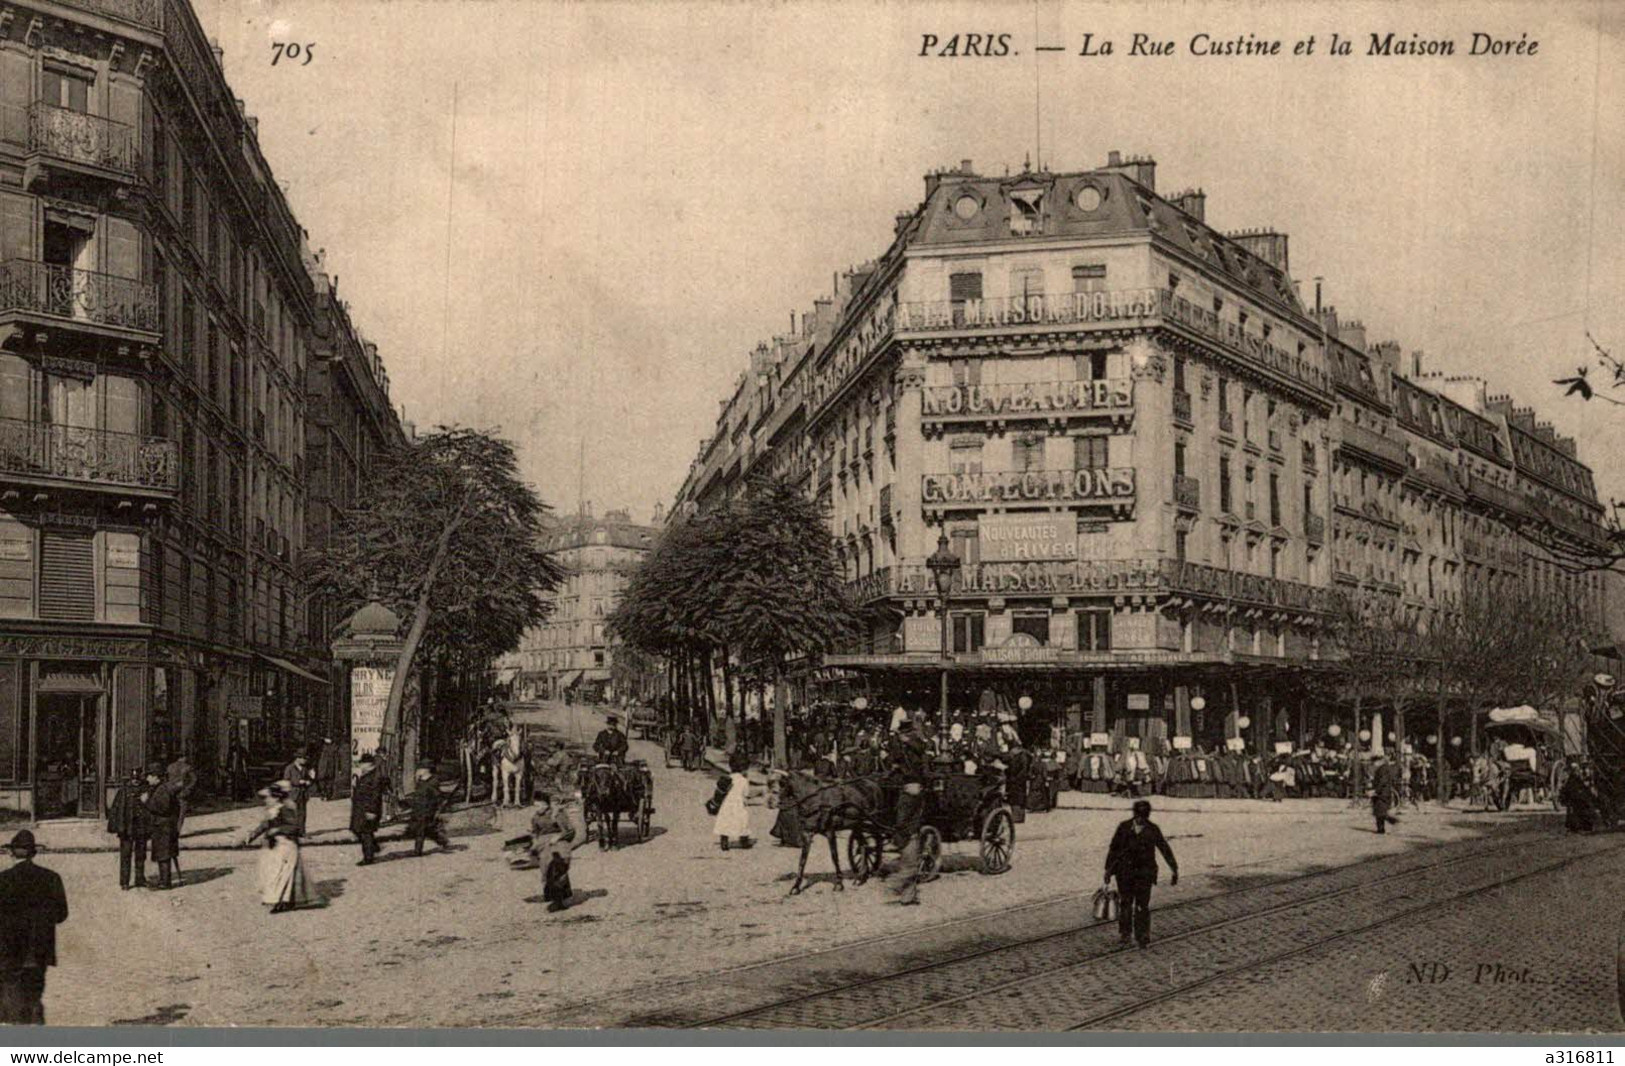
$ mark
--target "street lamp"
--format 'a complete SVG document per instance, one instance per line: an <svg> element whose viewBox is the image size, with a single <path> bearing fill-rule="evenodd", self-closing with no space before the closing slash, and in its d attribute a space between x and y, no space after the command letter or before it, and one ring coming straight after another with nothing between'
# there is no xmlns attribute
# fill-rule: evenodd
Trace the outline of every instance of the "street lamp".
<svg viewBox="0 0 1625 1066"><path fill-rule="evenodd" d="M940 700L940 720L946 722L949 713L948 700L948 659L949 653L948 620L948 597L954 573L959 569L960 560L951 550L948 538L945 532L939 534L937 549L926 561L926 566L932 574L939 596L940 608L942 666Z"/></svg>

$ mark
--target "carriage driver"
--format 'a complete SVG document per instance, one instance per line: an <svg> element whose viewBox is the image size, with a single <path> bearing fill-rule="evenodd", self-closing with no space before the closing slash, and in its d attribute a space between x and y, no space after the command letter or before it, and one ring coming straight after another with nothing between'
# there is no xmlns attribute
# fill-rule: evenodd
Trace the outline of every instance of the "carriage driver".
<svg viewBox="0 0 1625 1066"><path fill-rule="evenodd" d="M593 750L598 762L614 765L620 765L624 763L628 748L627 737L618 730L618 717L612 714L607 717L606 728L600 731L594 741Z"/></svg>

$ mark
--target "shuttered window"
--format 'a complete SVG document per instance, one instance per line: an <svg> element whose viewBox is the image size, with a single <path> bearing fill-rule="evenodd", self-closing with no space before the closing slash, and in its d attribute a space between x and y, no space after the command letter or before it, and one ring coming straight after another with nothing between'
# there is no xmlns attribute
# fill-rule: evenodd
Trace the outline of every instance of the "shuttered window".
<svg viewBox="0 0 1625 1066"><path fill-rule="evenodd" d="M62 620L95 620L94 562L93 539L88 533L46 530L41 534L41 564L39 610L41 619Z"/></svg>

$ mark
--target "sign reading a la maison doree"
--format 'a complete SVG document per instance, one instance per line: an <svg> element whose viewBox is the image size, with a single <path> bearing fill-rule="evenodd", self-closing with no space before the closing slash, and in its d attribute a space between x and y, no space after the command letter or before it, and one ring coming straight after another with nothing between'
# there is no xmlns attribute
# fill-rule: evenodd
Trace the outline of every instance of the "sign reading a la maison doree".
<svg viewBox="0 0 1625 1066"><path fill-rule="evenodd" d="M1026 562L1076 559L1078 543L1075 517L1070 513L1022 514L982 515L979 522L980 557L983 562Z"/></svg>

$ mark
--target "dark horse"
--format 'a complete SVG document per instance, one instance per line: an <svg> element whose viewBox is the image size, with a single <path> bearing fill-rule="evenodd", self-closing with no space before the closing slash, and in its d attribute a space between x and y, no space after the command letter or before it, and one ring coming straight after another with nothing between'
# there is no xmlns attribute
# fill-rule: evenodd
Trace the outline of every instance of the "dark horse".
<svg viewBox="0 0 1625 1066"><path fill-rule="evenodd" d="M877 777L865 777L842 781L824 781L799 774L791 774L779 779L779 806L793 815L791 822L799 827L801 848L796 879L789 894L799 894L803 888L806 862L815 835L824 835L828 841L836 879L835 890L844 891L835 834L842 830L867 833L875 832L877 815L884 809L884 795ZM861 885L867 874L854 872Z"/></svg>
<svg viewBox="0 0 1625 1066"><path fill-rule="evenodd" d="M587 820L597 825L600 849L618 847L618 822L622 813L635 820L640 804L645 800L645 781L640 767L598 764L582 770L579 781Z"/></svg>

